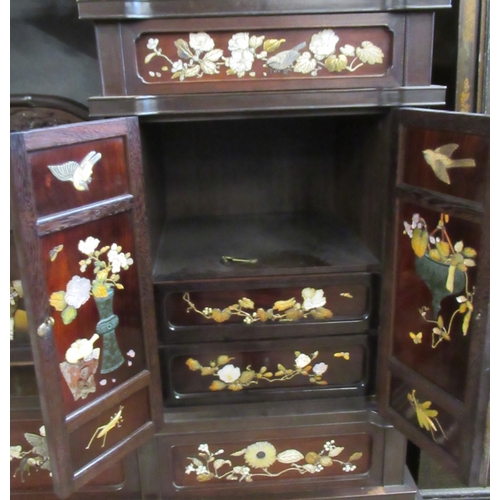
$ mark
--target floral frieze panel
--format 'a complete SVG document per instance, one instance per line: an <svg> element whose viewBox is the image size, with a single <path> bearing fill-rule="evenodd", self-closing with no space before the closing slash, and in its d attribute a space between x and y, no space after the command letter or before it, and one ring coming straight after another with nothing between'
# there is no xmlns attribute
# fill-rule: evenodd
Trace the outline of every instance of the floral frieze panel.
<svg viewBox="0 0 500 500"><path fill-rule="evenodd" d="M369 467L370 438L366 435L357 435L322 438L310 438L266 440L257 440L246 443L214 444L202 443L196 448L192 446L174 447L174 461L184 467L176 469L176 483L185 486L194 486L201 483L209 482L238 487L239 483L267 482L314 476L350 476L366 473Z"/></svg>
<svg viewBox="0 0 500 500"><path fill-rule="evenodd" d="M182 34L172 34L149 33L138 38L136 48L139 75L145 83L158 83L196 81L225 81L282 79L364 75L377 76L384 75L390 66L391 35L384 27L362 29L354 28L265 31L261 32L194 32Z"/></svg>

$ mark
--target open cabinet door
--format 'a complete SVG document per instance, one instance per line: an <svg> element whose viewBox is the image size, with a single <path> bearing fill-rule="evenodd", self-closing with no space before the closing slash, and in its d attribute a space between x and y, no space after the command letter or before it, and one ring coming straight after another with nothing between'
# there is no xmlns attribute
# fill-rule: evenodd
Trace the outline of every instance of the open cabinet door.
<svg viewBox="0 0 500 500"><path fill-rule="evenodd" d="M56 495L64 498L151 437L162 422L161 397L152 284L144 201L140 144L137 119L127 118L83 123L11 134L11 195L16 244L20 254L21 273L30 328L30 335L46 436L36 444L44 467L51 469Z"/></svg>
<svg viewBox="0 0 500 500"><path fill-rule="evenodd" d="M398 144L394 211L390 221L382 299L382 314L378 377L379 411L410 440L444 464L452 468L466 485L483 486L488 482L489 330L489 116L404 109L396 112Z"/></svg>

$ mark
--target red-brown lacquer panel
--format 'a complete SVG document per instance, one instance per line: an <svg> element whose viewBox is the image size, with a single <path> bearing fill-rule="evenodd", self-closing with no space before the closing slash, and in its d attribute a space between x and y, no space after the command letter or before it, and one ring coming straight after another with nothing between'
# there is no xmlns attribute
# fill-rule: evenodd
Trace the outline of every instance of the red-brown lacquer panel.
<svg viewBox="0 0 500 500"><path fill-rule="evenodd" d="M50 461L47 454L45 428L42 420L15 420L11 422L10 435L10 452L11 460L10 464L11 480L10 484L12 492L53 493L53 485ZM121 487L125 480L123 462L120 461L108 468L101 474L91 481L92 486L103 486L117 489Z"/></svg>
<svg viewBox="0 0 500 500"><path fill-rule="evenodd" d="M390 403L390 407L396 411L416 428L439 445L450 454L458 459L460 452L460 440L462 427L455 416L446 411L437 404L426 394L424 390L416 389L405 383L396 377L391 377Z"/></svg>
<svg viewBox="0 0 500 500"><path fill-rule="evenodd" d="M129 212L91 222L41 237L41 255L54 324L53 333L58 356L65 405L67 414L131 378L145 368L145 355L142 340L142 327L137 267L133 261L135 254L131 216Z"/></svg>
<svg viewBox="0 0 500 500"><path fill-rule="evenodd" d="M254 82L260 84L271 81L302 80L321 80L346 77L384 76L392 65L392 33L385 25L361 28L293 29L247 31L215 31L184 33L144 33L136 41L136 55L139 75L143 82L149 84L165 83L182 87L183 82Z"/></svg>
<svg viewBox="0 0 500 500"><path fill-rule="evenodd" d="M37 151L28 154L31 167L37 216L41 217L80 207L128 193L129 192L125 144L125 137L113 138L80 143Z"/></svg>
<svg viewBox="0 0 500 500"><path fill-rule="evenodd" d="M367 473L370 469L372 440L368 434L352 434L339 436L332 435L319 437L314 436L305 438L298 437L271 439L263 439L258 441L212 442L200 438L199 446L175 446L171 449L174 472L173 480L176 486L185 489L194 489L207 488L209 484L216 488L245 488L250 483L272 484L287 483L297 480L311 482L327 478L349 478Z"/></svg>
<svg viewBox="0 0 500 500"><path fill-rule="evenodd" d="M342 284L325 286L318 288L307 287L305 288L293 287L212 291L197 291L181 293L171 293L166 296L164 302L168 324L174 327L242 323L246 324L267 325L293 321L303 323L334 321L358 320L369 316L369 288L363 284ZM365 275L360 279L367 279Z"/></svg>
<svg viewBox="0 0 500 500"><path fill-rule="evenodd" d="M103 412L97 417L87 422L82 426L70 433L70 441L72 464L75 472L112 448L117 445L124 439L132 435L151 420L148 389L144 388L114 406Z"/></svg>
<svg viewBox="0 0 500 500"><path fill-rule="evenodd" d="M460 132L453 130L438 130L408 126L404 130L402 137L403 150L398 173L398 182L431 190L440 193L484 204L484 197L489 171L489 137Z"/></svg>
<svg viewBox="0 0 500 500"><path fill-rule="evenodd" d="M394 348L393 354L402 362L458 399L463 400L467 377L467 367L471 337L474 333L474 318L473 314L477 264L481 261L480 235L481 227L477 224L413 204L400 202L398 206L395 288L394 295L395 299L393 324Z"/></svg>

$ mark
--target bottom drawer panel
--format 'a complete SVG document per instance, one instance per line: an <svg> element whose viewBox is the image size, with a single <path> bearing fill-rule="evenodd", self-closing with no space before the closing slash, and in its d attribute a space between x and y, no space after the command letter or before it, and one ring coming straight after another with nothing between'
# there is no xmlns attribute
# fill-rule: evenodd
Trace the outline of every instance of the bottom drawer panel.
<svg viewBox="0 0 500 500"><path fill-rule="evenodd" d="M404 475L405 440L402 436L384 423L376 413L367 409L347 410L345 400L337 400L345 402L334 409L332 402L319 401L304 405L303 401L264 404L234 405L209 409L183 409L172 417L168 417L164 430L157 435L160 472L163 493L169 498L255 498L264 493L271 498L308 498L313 493L337 491L341 489L363 489L402 482Z"/></svg>
<svg viewBox="0 0 500 500"><path fill-rule="evenodd" d="M217 343L164 347L160 350L162 363L164 395L167 403L172 405L222 403L263 400L269 398L278 399L288 399L296 397L313 397L363 395L371 391L370 382L371 358L373 354L375 335L355 335L312 339L303 339L245 342Z"/></svg>

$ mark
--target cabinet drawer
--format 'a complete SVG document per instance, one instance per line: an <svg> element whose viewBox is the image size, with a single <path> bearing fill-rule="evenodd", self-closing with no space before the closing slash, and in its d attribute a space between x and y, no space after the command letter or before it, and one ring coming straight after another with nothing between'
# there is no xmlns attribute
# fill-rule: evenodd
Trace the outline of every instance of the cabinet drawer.
<svg viewBox="0 0 500 500"><path fill-rule="evenodd" d="M160 348L160 355L163 369L164 393L167 404L175 405L225 403L248 401L289 399L300 397L331 397L363 395L371 391L372 379L371 372L376 338L376 334L366 335L338 336L330 338L259 341L181 345Z"/></svg>
<svg viewBox="0 0 500 500"><path fill-rule="evenodd" d="M153 114L181 115L185 116L209 113L253 112L257 110L320 107L392 106L400 104L442 102L445 88L431 86L431 73L434 13L419 2L420 12L408 11L399 5L399 12L384 12L378 7L379 12L355 12L356 8L339 8L340 3L318 7L303 5L294 9L293 15L269 15L267 1L265 7L254 5L250 11L240 5L235 6L231 15L215 9L208 15L192 11L192 6L180 5L177 10L154 15L153 11L137 16L133 13L117 16L99 6L94 6L84 14L86 18L96 20L97 42L104 96L92 98L90 103L92 115ZM279 95L284 91L288 92L284 99Z"/></svg>
<svg viewBox="0 0 500 500"><path fill-rule="evenodd" d="M336 413L327 413L332 404L306 405L296 401L291 403L296 409L295 414L286 414L288 406L276 402L271 405L240 405L212 410L203 410L198 413L184 411L167 416L164 431L157 435L160 470L163 492L167 498L214 498L233 497L254 498L257 494L281 493L283 498L306 498L314 492L320 498L319 494L333 491L387 484L383 479L384 467L399 475L404 467L404 449L396 443L393 429L386 426L377 414L366 409L362 404L354 410L341 403L336 406ZM390 464L385 450L392 445L393 454Z"/></svg>
<svg viewBox="0 0 500 500"><path fill-rule="evenodd" d="M373 308L374 276L369 273L350 273L317 277L292 276L287 277L238 280L222 280L200 283L194 286L184 285L182 290L166 285L156 285L156 293L161 336L165 342L193 340L200 341L223 339L230 337L237 339L299 336L305 334L317 335L326 334L360 333L366 331L372 323L371 312Z"/></svg>

